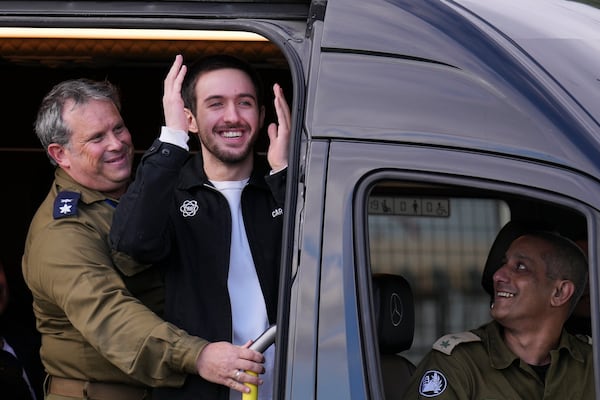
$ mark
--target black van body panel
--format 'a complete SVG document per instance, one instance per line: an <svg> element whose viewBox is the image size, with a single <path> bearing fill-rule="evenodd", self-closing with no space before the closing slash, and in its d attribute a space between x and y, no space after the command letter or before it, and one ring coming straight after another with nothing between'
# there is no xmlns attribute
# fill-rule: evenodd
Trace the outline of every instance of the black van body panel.
<svg viewBox="0 0 600 400"><path fill-rule="evenodd" d="M366 292L368 279L360 279L360 271L367 270L365 255L351 250L361 218L350 205L357 201L356 183L373 182L391 177L397 180L468 186L476 185L479 189L505 191L518 195L534 195L552 201L582 207L580 202L571 202L570 195L578 200L583 195L596 210L600 210L600 187L593 180L553 167L547 167L490 155L458 152L452 149L433 149L419 146L405 146L400 144L334 141L329 148L327 175L322 234L303 240L312 242L318 238L323 240L319 281L322 288L321 297L315 299L319 303L317 386L316 398L334 398L357 399L372 398L366 393L377 393L381 386L377 384L376 361L371 353L357 351L359 347L364 348L372 340L350 315L361 315L367 304L361 304L360 292ZM307 210L305 224L315 224L319 210ZM555 193L531 188L531 182L538 182L541 189L555 186ZM297 326L298 331L303 333L306 340L310 337L305 327ZM311 194L311 178L307 182L307 196ZM417 315L417 319L426 319L427 316ZM296 341L302 340L298 335Z"/></svg>
<svg viewBox="0 0 600 400"><path fill-rule="evenodd" d="M376 267L370 245L377 242L391 243L391 255L383 267L412 276L423 312L417 314L422 342L437 334L438 313L451 321L446 308L455 298L434 297L444 279L473 296L481 295L477 257L452 277L438 273L458 252L469 253L482 236L486 253L489 232L482 232L479 209L467 209L468 219L477 226L462 237L462 225L439 240L451 243L431 268L408 265L416 246L427 254L435 241L437 221L422 223L413 215L384 215L383 234L370 236L369 201L377 189L394 198L431 196L439 200L490 200L503 204L484 215L499 226L508 218L540 217L570 231L585 232L589 244L591 308L594 343L600 342L600 159L600 11L592 6L565 0L421 0L206 1L0 1L0 28L107 28L113 34L123 28L152 31L179 30L199 35L204 30L254 32L269 40L267 45L220 42L197 38L174 39L172 47L162 38L88 38L65 39L66 54L56 37L13 38L0 30L5 50L0 58L9 92L1 106L11 112L17 103L20 112L7 115L0 153L4 184L12 190L0 207L12 211L18 197L20 212L6 217L13 237L6 248L20 249L30 215L46 193L53 174L31 128L39 99L57 80L80 74L119 80L129 97L123 111L140 153L155 139L161 122L161 83L179 45L194 56L220 50L245 55L273 81L283 79L293 115L283 248L277 333L276 388L277 400L384 399L370 276ZM600 394L600 352L595 345L596 392ZM25 160L34 170L17 171ZM486 312L487 298L477 300ZM418 343L425 351L431 343ZM460 330L474 327L460 323Z"/></svg>
<svg viewBox="0 0 600 400"><path fill-rule="evenodd" d="M30 21L25 18L44 15L49 18L43 26L47 26L55 17L105 17L104 26L113 26L118 23L126 25L117 25L121 27L133 27L141 22L153 18L182 18L199 17L221 19L243 18L248 19L264 19L301 20L306 21L309 5L307 1L286 0L278 0L275 6L269 2L249 1L239 1L233 2L221 1L96 1L4 1L0 2L0 21L5 25L19 26L20 21ZM114 20L121 17L135 19L128 22L125 20L119 21ZM89 21L93 24L103 25L101 21ZM78 26L86 26L72 20ZM159 20L152 20L153 24L158 24Z"/></svg>
<svg viewBox="0 0 600 400"><path fill-rule="evenodd" d="M600 104L599 75L600 51L590 53L590 47L597 47L598 10L587 6L586 14L575 14L581 23L568 47L563 38L569 31L543 32L534 37L534 29L525 24L518 12L523 9L528 10L527 24L538 17L548 20L559 20L561 10L550 6L535 10L534 3L521 2L521 7L499 6L503 14L493 15L480 4L482 15L472 14L457 6L455 2L384 0L366 3L331 0L328 4L321 46L323 54L316 97L313 136L352 139L353 133L339 130L340 123L356 127L356 139L384 140L453 146L558 164L583 171L600 179L600 172L597 158L600 112L593 104ZM571 79L565 71L572 71L579 60L585 61L576 78ZM370 117L363 118L367 109Z"/></svg>

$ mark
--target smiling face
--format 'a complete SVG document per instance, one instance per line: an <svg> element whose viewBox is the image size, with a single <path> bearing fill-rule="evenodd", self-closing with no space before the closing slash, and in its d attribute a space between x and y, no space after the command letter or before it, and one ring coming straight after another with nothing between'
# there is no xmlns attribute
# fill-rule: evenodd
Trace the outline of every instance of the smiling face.
<svg viewBox="0 0 600 400"><path fill-rule="evenodd" d="M252 166L251 154L264 120L264 108L259 106L256 91L252 81L243 71L231 68L225 68L202 73L195 86L196 96L196 115L190 117L190 131L197 133L202 143L205 164L213 163L231 166Z"/></svg>
<svg viewBox="0 0 600 400"><path fill-rule="evenodd" d="M105 193L110 196L117 198L125 192L131 173L133 158L133 146L130 134L116 106L110 101L91 100L86 103L78 105L74 105L73 101L68 101L65 105L62 118L72 131L68 144L64 146L54 143L49 146L48 151L60 167L64 169L71 177L84 186Z"/></svg>
<svg viewBox="0 0 600 400"><path fill-rule="evenodd" d="M505 259L501 268L497 270L493 276L494 288L494 302L491 311L491 316L505 326L521 326L531 324L535 324L549 312L552 304L551 299L555 292L557 280L549 278L547 274L547 265L542 255L551 251L552 247L549 243L539 238L527 236L522 236L513 241L506 253Z"/></svg>

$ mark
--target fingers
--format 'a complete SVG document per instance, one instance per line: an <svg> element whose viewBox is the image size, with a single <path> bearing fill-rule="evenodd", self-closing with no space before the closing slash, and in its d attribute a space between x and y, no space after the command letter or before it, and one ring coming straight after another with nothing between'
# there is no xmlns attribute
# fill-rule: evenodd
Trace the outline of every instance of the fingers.
<svg viewBox="0 0 600 400"><path fill-rule="evenodd" d="M243 384L245 383L256 385L262 384L262 380L256 375L264 373L264 356L256 351L241 347L225 342L209 343L201 352L196 362L197 366L198 374L206 380L219 384L224 385L241 392L248 392L249 388Z"/></svg>
<svg viewBox="0 0 600 400"><path fill-rule="evenodd" d="M172 82L177 80L180 74L181 70L183 66L183 59L182 55L178 54L175 58L174 62L171 67L169 71L165 80L165 82Z"/></svg>
<svg viewBox="0 0 600 400"><path fill-rule="evenodd" d="M245 386L241 380L239 380L243 377L241 376L242 372L241 370L235 370L234 375L230 381L230 382L229 386L233 389L247 393L249 390L249 388Z"/></svg>
<svg viewBox="0 0 600 400"><path fill-rule="evenodd" d="M246 384L250 384L255 386L262 385L263 381L255 376L238 370L235 373L233 378L229 379L227 384L230 388L238 391L244 393L248 393L252 390Z"/></svg>
<svg viewBox="0 0 600 400"><path fill-rule="evenodd" d="M264 357L261 353L251 350L247 350L247 352L241 352L239 355L235 365L237 368L246 371L251 371L258 374L264 373L264 367L263 365L264 361Z"/></svg>
<svg viewBox="0 0 600 400"><path fill-rule="evenodd" d="M246 393L250 392L250 388L245 384L250 384L256 386L263 385L263 380L258 377L258 373L249 373L249 370L236 369L233 373L231 379L228 380L228 386L233 389L241 392ZM260 364L260 373L264 373L264 368ZM257 364L253 363L255 364L251 367L255 370Z"/></svg>
<svg viewBox="0 0 600 400"><path fill-rule="evenodd" d="M279 84L274 84L273 88L274 96L274 105L278 121L277 124L273 123L269 125L268 131L270 139L273 140L279 137L280 135L289 136L291 121L291 112L283 94L283 90Z"/></svg>
<svg viewBox="0 0 600 400"><path fill-rule="evenodd" d="M285 133L289 135L291 123L291 112L284 95L283 90L280 85L276 83L273 87L274 95L275 95L274 104L278 121L279 128L278 133Z"/></svg>
<svg viewBox="0 0 600 400"><path fill-rule="evenodd" d="M232 378L235 382L241 383L262 384L262 380L253 374L247 372L242 370L236 370Z"/></svg>
<svg viewBox="0 0 600 400"><path fill-rule="evenodd" d="M278 171L286 167L288 162L288 152L291 122L291 112L284 95L283 90L279 84L273 84L274 100L274 105L277 117L277 123L272 123L268 126L267 131L270 141L268 151L268 160L270 165L273 170Z"/></svg>
<svg viewBox="0 0 600 400"><path fill-rule="evenodd" d="M177 55L164 81L163 105L165 117L165 122L166 126L175 129L187 131L188 127L187 117L184 110L184 102L181 93L182 85L188 68L183 63L183 56Z"/></svg>
<svg viewBox="0 0 600 400"><path fill-rule="evenodd" d="M178 54L167 75L164 82L164 98L176 97L180 94L183 81L187 69L185 65L183 65L183 57Z"/></svg>

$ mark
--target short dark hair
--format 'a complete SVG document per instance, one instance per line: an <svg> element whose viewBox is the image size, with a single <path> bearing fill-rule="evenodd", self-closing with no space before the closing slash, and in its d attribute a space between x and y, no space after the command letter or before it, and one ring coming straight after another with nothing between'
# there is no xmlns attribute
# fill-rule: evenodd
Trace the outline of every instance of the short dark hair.
<svg viewBox="0 0 600 400"><path fill-rule="evenodd" d="M565 279L573 282L575 289L574 293L570 301L569 316L585 290L588 278L588 265L587 258L585 254L578 245L571 240L557 233L548 231L532 231L523 235L538 238L550 244L553 250L542 254L542 258L546 264L546 276L551 279Z"/></svg>
<svg viewBox="0 0 600 400"><path fill-rule="evenodd" d="M182 95L185 106L195 114L197 102L195 88L197 82L201 75L207 72L223 69L236 69L245 73L251 80L254 86L256 92L258 107L262 106L264 101L263 84L259 74L249 63L235 56L223 54L218 54L205 57L196 61L189 66L182 86Z"/></svg>

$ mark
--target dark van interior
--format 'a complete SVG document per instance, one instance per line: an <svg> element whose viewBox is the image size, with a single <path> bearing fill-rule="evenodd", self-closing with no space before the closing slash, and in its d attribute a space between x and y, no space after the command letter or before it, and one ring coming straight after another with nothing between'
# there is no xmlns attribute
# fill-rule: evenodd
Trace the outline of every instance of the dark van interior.
<svg viewBox="0 0 600 400"><path fill-rule="evenodd" d="M25 292L20 271L20 261L29 224L34 212L46 195L53 178L53 170L33 130L37 109L44 95L57 83L66 79L84 77L100 80L106 79L117 85L121 93L123 117L132 135L138 158L158 135L163 120L162 107L162 82L176 54L182 54L187 62L206 55L223 52L236 55L252 63L261 74L267 96L274 82L280 82L289 100L292 94L290 75L286 60L277 46L266 40L182 40L104 39L38 37L34 38L1 38L0 43L0 63L2 70L0 82L5 94L0 101L4 117L4 133L0 138L0 169L5 187L0 205L3 210L3 238L0 252L13 293L13 301L30 308L30 301L18 297ZM273 121L272 103L267 103L267 121ZM198 144L190 141L192 149Z"/></svg>

